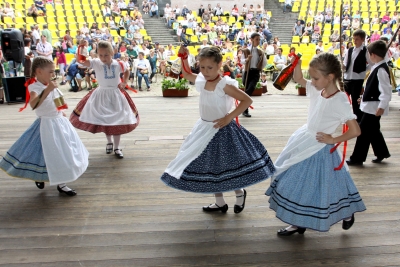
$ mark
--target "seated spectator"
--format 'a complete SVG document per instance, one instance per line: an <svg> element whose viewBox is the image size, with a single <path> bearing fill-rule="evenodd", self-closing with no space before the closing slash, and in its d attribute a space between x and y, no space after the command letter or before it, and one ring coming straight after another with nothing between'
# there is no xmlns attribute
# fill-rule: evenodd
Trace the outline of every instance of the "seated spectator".
<svg viewBox="0 0 400 267"><path fill-rule="evenodd" d="M208 33L208 38L211 44L215 44L214 43L217 38L217 34L214 27L210 29L212 30Z"/></svg>
<svg viewBox="0 0 400 267"><path fill-rule="evenodd" d="M119 5L114 5L113 9L112 10L112 16L119 17L121 15L121 11L119 7L117 6Z"/></svg>
<svg viewBox="0 0 400 267"><path fill-rule="evenodd" d="M332 13L333 9L332 11L331 4L328 3L325 8L325 14L330 13Z"/></svg>
<svg viewBox="0 0 400 267"><path fill-rule="evenodd" d="M324 49L322 41L318 41L318 44L316 45L316 49L318 49L322 52L324 52Z"/></svg>
<svg viewBox="0 0 400 267"><path fill-rule="evenodd" d="M81 74L80 75L80 71L78 63L77 64L75 57L67 67L66 70L66 79L69 84L76 82L74 81L75 77L78 85L78 91L81 91L82 89L81 83L82 83L83 78Z"/></svg>
<svg viewBox="0 0 400 267"><path fill-rule="evenodd" d="M174 56L175 56L175 52L173 48L173 45L172 44L168 44L168 46L166 50L166 54L168 58L166 59L169 60L169 57Z"/></svg>
<svg viewBox="0 0 400 267"><path fill-rule="evenodd" d="M248 11L247 5L245 4L244 3L242 7L242 11L241 15L245 18L246 18Z"/></svg>
<svg viewBox="0 0 400 267"><path fill-rule="evenodd" d="M206 39L203 39L202 41L202 45L199 47L202 49L205 47L209 47L208 43Z"/></svg>
<svg viewBox="0 0 400 267"><path fill-rule="evenodd" d="M360 22L358 18L353 18L353 20L351 24L351 30L354 31L358 29L360 29Z"/></svg>
<svg viewBox="0 0 400 267"><path fill-rule="evenodd" d="M143 14L148 14L150 6L149 2L146 0L144 0L142 3L142 11L145 13Z"/></svg>
<svg viewBox="0 0 400 267"><path fill-rule="evenodd" d="M317 55L321 53L322 52L318 47L316 50L316 54L314 55Z"/></svg>
<svg viewBox="0 0 400 267"><path fill-rule="evenodd" d="M103 16L106 17L110 17L111 15L111 11L110 7L106 4L104 4L102 10Z"/></svg>
<svg viewBox="0 0 400 267"><path fill-rule="evenodd" d="M141 44L143 43L143 37L139 30L140 29L136 29L133 35L134 35L133 38L136 43Z"/></svg>
<svg viewBox="0 0 400 267"><path fill-rule="evenodd" d="M296 53L296 49L295 47L291 47L289 53L287 57L287 62L291 62L292 58L295 57Z"/></svg>
<svg viewBox="0 0 400 267"><path fill-rule="evenodd" d="M238 9L236 4L234 4L234 6L231 11L231 15L235 17L236 19L237 20L240 14L239 13L239 9Z"/></svg>
<svg viewBox="0 0 400 267"><path fill-rule="evenodd" d="M187 38L186 32L186 28L183 28L181 32L180 39L185 45L188 45L190 43L188 39Z"/></svg>
<svg viewBox="0 0 400 267"><path fill-rule="evenodd" d="M186 15L187 20L189 21L190 20L195 21L196 19L192 11L190 9L189 11Z"/></svg>
<svg viewBox="0 0 400 267"><path fill-rule="evenodd" d="M82 34L80 30L77 30L77 33L75 39L78 41L82 40L85 36L86 35Z"/></svg>
<svg viewBox="0 0 400 267"><path fill-rule="evenodd" d="M136 18L137 17L142 16L141 12L139 11L138 7L135 7L132 13L132 16L135 20Z"/></svg>
<svg viewBox="0 0 400 267"><path fill-rule="evenodd" d="M181 14L180 15L184 17L189 13L189 10L186 5L183 5L183 7L181 11Z"/></svg>
<svg viewBox="0 0 400 267"><path fill-rule="evenodd" d="M277 53L274 58L274 62L275 66L278 70L282 70L287 64L287 60L286 56L282 55L283 50L281 49L283 48L278 48L277 51Z"/></svg>
<svg viewBox="0 0 400 267"><path fill-rule="evenodd" d="M386 12L385 14L381 19L380 23L381 25L386 24L390 21L390 16L389 12Z"/></svg>
<svg viewBox="0 0 400 267"><path fill-rule="evenodd" d="M285 0L284 2L283 9L283 13L286 13L287 10L291 11L292 9L292 0Z"/></svg>
<svg viewBox="0 0 400 267"><path fill-rule="evenodd" d="M339 30L335 30L334 32L330 37L330 41L332 42L336 42L340 41L339 39L340 37L338 31Z"/></svg>
<svg viewBox="0 0 400 267"><path fill-rule="evenodd" d="M311 36L312 32L313 32L313 28L310 22L309 21L304 29L304 32L302 36Z"/></svg>
<svg viewBox="0 0 400 267"><path fill-rule="evenodd" d="M334 54L335 50L339 49L340 45L340 44L334 41L333 43L332 41L332 45L330 48L329 46L328 53Z"/></svg>
<svg viewBox="0 0 400 267"><path fill-rule="evenodd" d="M325 14L324 19L324 23L328 23L328 24L332 23L332 16L331 12L329 12Z"/></svg>
<svg viewBox="0 0 400 267"><path fill-rule="evenodd" d="M216 40L215 38L213 45L215 46L222 47L222 41L219 35Z"/></svg>
<svg viewBox="0 0 400 267"><path fill-rule="evenodd" d="M251 4L246 15L246 19L247 21L251 21L253 19L255 12L254 6Z"/></svg>
<svg viewBox="0 0 400 267"><path fill-rule="evenodd" d="M311 43L317 44L318 43L320 38L320 34L316 31L315 30L311 37Z"/></svg>
<svg viewBox="0 0 400 267"><path fill-rule="evenodd" d="M294 27L292 31L292 34L295 36L302 36L303 34L303 26L302 26L300 21L297 21L297 22Z"/></svg>
<svg viewBox="0 0 400 267"><path fill-rule="evenodd" d="M30 16L35 18L39 15L38 12L37 8L36 8L35 4L32 4L27 11L27 16Z"/></svg>
<svg viewBox="0 0 400 267"><path fill-rule="evenodd" d="M108 28L106 25L106 23L102 23L102 28L100 29L103 34L105 33ZM90 33L90 28L89 31Z"/></svg>
<svg viewBox="0 0 400 267"><path fill-rule="evenodd" d="M121 54L126 53L127 49L126 44L123 40L123 42L121 42L121 44L119 48L119 51Z"/></svg>
<svg viewBox="0 0 400 267"><path fill-rule="evenodd" d="M96 32L98 28L97 23L93 23L90 29L91 34L92 33Z"/></svg>
<svg viewBox="0 0 400 267"><path fill-rule="evenodd" d="M131 30L129 28L125 36L124 41L129 44L133 43L131 42L134 41L134 36Z"/></svg>
<svg viewBox="0 0 400 267"><path fill-rule="evenodd" d="M315 31L313 32L317 31L320 35L321 33L321 29L318 23L317 22L314 26L313 30Z"/></svg>
<svg viewBox="0 0 400 267"><path fill-rule="evenodd" d="M85 40L90 44L92 44L92 39L89 32L87 32L84 37L83 39Z"/></svg>
<svg viewBox="0 0 400 267"><path fill-rule="evenodd" d="M280 47L281 46L280 41L278 37L274 37L273 42L274 45L275 43L277 47Z"/></svg>
<svg viewBox="0 0 400 267"><path fill-rule="evenodd" d="M177 6L179 5L175 5L175 9L174 7L173 11L175 15L175 20L179 15L180 17L181 11L181 9Z"/></svg>
<svg viewBox="0 0 400 267"><path fill-rule="evenodd" d="M145 23L142 17L142 15L139 15L135 21L137 25L140 29L144 29L144 25Z"/></svg>
<svg viewBox="0 0 400 267"><path fill-rule="evenodd" d="M97 31L96 32L93 36L93 38L95 38L106 41L110 39L111 38L112 40L112 36L109 29L106 29L105 33L102 33L100 29L100 31L101 32Z"/></svg>
<svg viewBox="0 0 400 267"><path fill-rule="evenodd" d="M119 32L119 28L116 24L113 17L111 17L113 16L109 17L108 28L110 29L117 30L117 32Z"/></svg>
<svg viewBox="0 0 400 267"><path fill-rule="evenodd" d="M151 5L150 12L150 17L156 16L157 18L159 15L158 10L158 6L156 2L155 2Z"/></svg>
<svg viewBox="0 0 400 267"><path fill-rule="evenodd" d="M379 31L374 31L374 32L371 36L370 41L373 42L379 40L381 36L380 35L378 32Z"/></svg>
<svg viewBox="0 0 400 267"><path fill-rule="evenodd" d="M121 10L127 10L127 6L124 0L119 0L118 4L118 8Z"/></svg>
<svg viewBox="0 0 400 267"><path fill-rule="evenodd" d="M34 1L34 2L37 9L43 11L44 14L46 14L45 2L44 4L43 1L37 0ZM8 5L9 5L8 1L7 3L6 1L6 8L8 3Z"/></svg>
<svg viewBox="0 0 400 267"><path fill-rule="evenodd" d="M201 17L202 17L202 13L203 14L205 10L202 4L201 4L198 10L198 16Z"/></svg>
<svg viewBox="0 0 400 267"><path fill-rule="evenodd" d="M379 24L379 18L377 13L376 15L375 13L374 18L372 18L371 23L371 27L376 24Z"/></svg>
<svg viewBox="0 0 400 267"><path fill-rule="evenodd" d="M357 10L353 16L352 18L354 19L357 18L360 22L361 18L361 15L359 10Z"/></svg>
<svg viewBox="0 0 400 267"><path fill-rule="evenodd" d="M171 11L172 13L172 9L168 3L166 3L166 5L164 9L164 18L167 24L168 24L168 21L170 17Z"/></svg>
<svg viewBox="0 0 400 267"><path fill-rule="evenodd" d="M393 15L390 22L391 27L393 27L393 25L398 23L399 18L398 13L399 12L395 11L394 10Z"/></svg>
<svg viewBox="0 0 400 267"><path fill-rule="evenodd" d="M205 10L202 16L202 21L205 23L209 23L211 20L211 16L209 12L207 11L209 10Z"/></svg>
<svg viewBox="0 0 400 267"><path fill-rule="evenodd" d="M320 12L318 12L316 16L314 18L314 22L315 24L322 23L324 21L324 17L322 13Z"/></svg>
<svg viewBox="0 0 400 267"><path fill-rule="evenodd" d="M223 10L219 3L216 4L218 5L214 8L213 12L215 16L219 16L223 15Z"/></svg>
<svg viewBox="0 0 400 267"><path fill-rule="evenodd" d="M339 14L337 13L336 13L333 20L333 25L340 24L341 18Z"/></svg>
<svg viewBox="0 0 400 267"><path fill-rule="evenodd" d="M382 35L382 37L385 37L389 40L391 40L393 36L392 31L391 29L388 29L385 34Z"/></svg>
<svg viewBox="0 0 400 267"><path fill-rule="evenodd" d="M143 91L141 86L142 84L142 79L143 77L147 86L147 90L150 91L150 83L148 78L150 74L151 76L152 70L150 64L150 62L144 57L148 56L141 51L139 53L138 59L136 60L135 61L133 69L138 78L138 81L139 91Z"/></svg>
<svg viewBox="0 0 400 267"><path fill-rule="evenodd" d="M383 34L386 34L388 30L392 30L390 23L389 21L386 25L386 26L387 27L383 28L382 32L383 30Z"/></svg>
<svg viewBox="0 0 400 267"><path fill-rule="evenodd" d="M262 19L264 11L260 4L257 4L257 8L255 10L255 16L259 22Z"/></svg>
<svg viewBox="0 0 400 267"><path fill-rule="evenodd" d="M85 34L90 32L89 28L88 28L86 23L84 23L81 29L80 28L81 33L85 35Z"/></svg>
<svg viewBox="0 0 400 267"><path fill-rule="evenodd" d="M350 7L349 2L347 1L343 4L342 9L343 7L343 11L348 11Z"/></svg>
<svg viewBox="0 0 400 267"><path fill-rule="evenodd" d="M67 44L67 49L68 53L72 54L76 54L77 46L72 44L72 43L68 41Z"/></svg>
<svg viewBox="0 0 400 267"><path fill-rule="evenodd" d="M348 16L345 16L345 19L343 19L342 24L342 31L349 30L351 25L351 22Z"/></svg>

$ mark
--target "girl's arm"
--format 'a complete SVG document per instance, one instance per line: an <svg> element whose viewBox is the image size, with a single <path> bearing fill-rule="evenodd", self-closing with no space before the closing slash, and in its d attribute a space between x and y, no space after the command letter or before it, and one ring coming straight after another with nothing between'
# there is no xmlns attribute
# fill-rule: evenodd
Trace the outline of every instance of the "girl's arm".
<svg viewBox="0 0 400 267"><path fill-rule="evenodd" d="M53 91L56 87L57 89L57 83L53 81L50 81L49 85L45 88L43 92L39 95L35 92L30 92L30 106L33 108L38 108L43 102L52 90Z"/></svg>
<svg viewBox="0 0 400 267"><path fill-rule="evenodd" d="M294 70L293 78L295 82L299 84L303 87L306 87L307 80L304 79L303 76L301 68L301 60L299 60ZM291 62L292 64L295 59L295 57L292 57Z"/></svg>
<svg viewBox="0 0 400 267"><path fill-rule="evenodd" d="M214 128L222 128L229 124L233 119L241 114L252 104L253 100L245 93L241 90L234 86L230 85L226 85L224 89L225 93L235 99L241 102L240 103L233 111L222 118L214 121L215 123Z"/></svg>
<svg viewBox="0 0 400 267"><path fill-rule="evenodd" d="M197 79L197 74L190 73L185 71L185 69L189 70L190 72L190 66L188 60L188 58L184 59L182 57L182 64L184 64L185 68L182 65L182 73L184 78L193 83L195 83L196 77ZM187 57L190 57L188 48L182 45L178 53L185 54L186 52Z"/></svg>
<svg viewBox="0 0 400 267"><path fill-rule="evenodd" d="M124 89L126 86L127 85L127 81L129 80L130 73L128 68L125 68L123 78L121 82L118 86L119 89Z"/></svg>
<svg viewBox="0 0 400 267"><path fill-rule="evenodd" d="M343 134L339 136L335 137L332 137L332 135L327 134L320 132L318 132L316 138L319 142L327 144L334 144L346 141L356 137L360 135L361 133L360 127L355 119L354 119L346 121L346 125L348 126L348 130Z"/></svg>
<svg viewBox="0 0 400 267"><path fill-rule="evenodd" d="M87 59L83 62L76 62L86 67L91 67L91 60Z"/></svg>

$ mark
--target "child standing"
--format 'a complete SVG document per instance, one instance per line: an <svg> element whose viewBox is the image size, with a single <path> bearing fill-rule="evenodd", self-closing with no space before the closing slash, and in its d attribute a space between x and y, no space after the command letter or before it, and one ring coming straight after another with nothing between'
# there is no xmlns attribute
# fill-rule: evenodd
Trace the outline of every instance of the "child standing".
<svg viewBox="0 0 400 267"><path fill-rule="evenodd" d="M371 43L367 48L372 62L375 63L367 80L364 93L360 104L360 108L362 112L362 116L360 121L361 135L357 137L356 143L351 157L346 163L350 165L362 165L367 157L370 144L373 149L376 159L371 160L374 163L380 163L383 159L391 157L380 128L380 117L388 115L389 109L389 104L392 94L392 87L390 77L390 71L385 59L386 51L386 43L380 40Z"/></svg>
<svg viewBox="0 0 400 267"><path fill-rule="evenodd" d="M278 235L287 236L297 232L302 235L307 228L319 231L328 231L331 225L343 220L342 229L347 230L354 224L354 213L363 211L366 209L348 171L347 166L341 168L345 162L341 160L339 153L333 149L335 143L343 142L359 135L360 131L347 96L338 89L337 82L339 82L340 88L343 92L341 64L335 55L328 53L321 53L312 59L309 66L311 81L304 80L299 62L296 67L294 74L294 81L307 88L307 94L310 98L310 102L307 123L293 134L275 163L276 171L276 176L266 193L269 197L270 208L276 211L276 216L283 221L292 225L278 231ZM349 129L342 135L335 137L331 136L340 124L346 124Z"/></svg>
<svg viewBox="0 0 400 267"><path fill-rule="evenodd" d="M117 158L123 159L122 149L119 148L121 135L133 131L139 123L139 114L130 96L124 89L126 86L129 76L129 69L125 68L123 63L113 60L113 49L110 43L105 41L99 41L97 52L98 58L81 62L81 64L94 70L99 84L99 87L89 92L79 103L70 117L70 121L76 128L93 133L105 132L108 143L106 146L106 153L111 154L113 150ZM120 76L121 71L124 75L121 83Z"/></svg>
<svg viewBox="0 0 400 267"><path fill-rule="evenodd" d="M265 94L268 92L267 87L267 76L264 72L263 74L262 72L260 81L262 88L262 93Z"/></svg>
<svg viewBox="0 0 400 267"><path fill-rule="evenodd" d="M66 84L66 80L65 69L67 63L66 61L66 57L64 51L62 47L58 47L58 51L56 52L57 64L59 65L59 69L61 77L62 77L62 81L60 84L60 85L64 85Z"/></svg>
<svg viewBox="0 0 400 267"><path fill-rule="evenodd" d="M206 47L201 50L198 56L201 74L190 74L188 60L189 52L187 48L182 46L179 52L182 57L183 72L184 78L195 84L196 90L200 92L200 118L182 145L177 157L170 163L161 178L166 185L180 190L198 193L215 193L216 202L202 208L205 212L220 211L224 213L228 210L228 206L225 202L222 192L235 191L236 195L236 203L234 207L234 212L239 213L244 209L247 192L244 187L263 181L272 175L274 171L274 166L266 150L259 140L243 127L236 125L233 119L243 112L252 103L252 99L242 91L238 89L238 82L228 76L220 77L219 72L222 65L222 55L218 47ZM233 110L234 99L240 100L240 104Z"/></svg>
<svg viewBox="0 0 400 267"><path fill-rule="evenodd" d="M88 165L88 158L89 154L76 132L62 111L58 111L53 100L54 96L54 90L57 86L56 82L51 81L55 71L55 67L53 61L43 57L38 57L33 60L32 67L31 78L26 84L28 87L27 101L35 111L38 118L13 145L0 162L0 168L11 176L33 180L38 188L43 189L46 182L50 182L50 185L58 184L57 188L60 193L64 193L70 196L77 195L75 191L67 187L65 183L74 181L85 171Z"/></svg>

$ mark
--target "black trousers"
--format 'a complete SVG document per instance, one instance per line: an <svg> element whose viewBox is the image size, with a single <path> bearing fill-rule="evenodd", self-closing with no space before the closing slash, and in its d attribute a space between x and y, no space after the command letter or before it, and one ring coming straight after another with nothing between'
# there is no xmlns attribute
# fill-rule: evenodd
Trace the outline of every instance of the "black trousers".
<svg viewBox="0 0 400 267"><path fill-rule="evenodd" d="M362 89L364 80L345 80L345 91L351 96L353 112L357 117L357 122L360 122L362 117L363 113L360 109L357 101L360 96Z"/></svg>
<svg viewBox="0 0 400 267"><path fill-rule="evenodd" d="M388 149L383 136L380 130L380 122L381 116L376 116L372 114L363 113L359 124L361 129L361 135L357 137L357 138L353 153L350 159L356 162L365 162L368 154L369 146L371 145L373 150L376 157L381 158L386 158L390 156Z"/></svg>
<svg viewBox="0 0 400 267"><path fill-rule="evenodd" d="M257 69L251 69L247 72L244 72L243 74L242 81L243 85L246 85L245 92L250 96L251 96L256 87L257 84L260 79L260 71ZM249 112L247 108L245 112ZM246 84L246 80L248 80L247 85Z"/></svg>

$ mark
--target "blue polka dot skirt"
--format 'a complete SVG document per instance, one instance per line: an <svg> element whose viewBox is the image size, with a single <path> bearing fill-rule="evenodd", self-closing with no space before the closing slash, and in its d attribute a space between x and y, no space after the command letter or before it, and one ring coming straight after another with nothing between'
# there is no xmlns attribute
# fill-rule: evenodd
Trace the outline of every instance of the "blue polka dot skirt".
<svg viewBox="0 0 400 267"><path fill-rule="evenodd" d="M344 219L352 216L352 214L366 210L366 208L348 171L344 168L337 171L333 169L340 165L341 159L337 152L329 153L333 145L327 145L317 153L303 161L294 165L284 172L277 176L270 186L266 193L270 197L269 201L271 209L275 210L277 218L284 222L292 225L324 232L329 230L330 226Z"/></svg>
<svg viewBox="0 0 400 267"><path fill-rule="evenodd" d="M41 141L40 132L40 119L37 119L22 135L12 146L0 161L0 168L9 175L15 177L28 179L39 182L49 182L49 179L44 158Z"/></svg>
<svg viewBox="0 0 400 267"><path fill-rule="evenodd" d="M179 180L165 172L162 176L161 179L165 184L176 189L190 192L201 193L216 193L230 191L240 189L258 183L267 179L274 173L275 169L272 161L267 151L260 141L243 127L237 125L232 121L229 125L225 126L216 133L202 153L189 164L184 170Z"/></svg>

